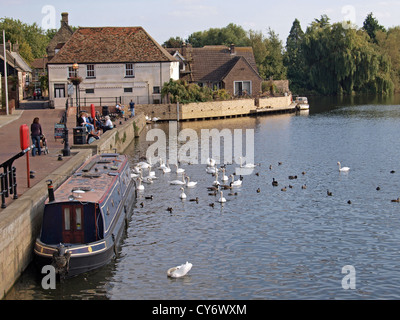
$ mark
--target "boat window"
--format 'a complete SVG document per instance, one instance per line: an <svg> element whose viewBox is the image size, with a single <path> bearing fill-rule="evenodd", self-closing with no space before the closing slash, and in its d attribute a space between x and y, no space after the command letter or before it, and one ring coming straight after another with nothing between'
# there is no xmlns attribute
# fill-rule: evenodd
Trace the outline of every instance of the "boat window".
<svg viewBox="0 0 400 320"><path fill-rule="evenodd" d="M76 213L76 230L82 230L82 211L80 207L76 207L75 211Z"/></svg>
<svg viewBox="0 0 400 320"><path fill-rule="evenodd" d="M64 229L66 230L70 230L70 208L64 208Z"/></svg>

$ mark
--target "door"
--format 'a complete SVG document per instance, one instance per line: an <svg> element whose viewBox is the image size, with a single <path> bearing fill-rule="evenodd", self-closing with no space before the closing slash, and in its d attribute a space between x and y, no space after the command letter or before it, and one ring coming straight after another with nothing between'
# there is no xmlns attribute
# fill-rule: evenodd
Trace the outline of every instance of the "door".
<svg viewBox="0 0 400 320"><path fill-rule="evenodd" d="M84 242L83 216L83 206L64 206L62 210L63 210L63 243L79 244Z"/></svg>

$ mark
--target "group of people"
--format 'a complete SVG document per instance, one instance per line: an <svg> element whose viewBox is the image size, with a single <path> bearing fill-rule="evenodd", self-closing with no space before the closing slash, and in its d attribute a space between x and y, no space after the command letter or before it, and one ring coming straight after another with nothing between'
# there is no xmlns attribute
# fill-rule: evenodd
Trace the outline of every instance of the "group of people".
<svg viewBox="0 0 400 320"><path fill-rule="evenodd" d="M90 143L100 138L101 131L102 129L103 133L114 128L114 126L109 116L104 117L104 124L100 117L100 114L97 110L94 118L89 117L85 111L81 111L78 120L78 126L85 127L88 134L87 139L87 143Z"/></svg>

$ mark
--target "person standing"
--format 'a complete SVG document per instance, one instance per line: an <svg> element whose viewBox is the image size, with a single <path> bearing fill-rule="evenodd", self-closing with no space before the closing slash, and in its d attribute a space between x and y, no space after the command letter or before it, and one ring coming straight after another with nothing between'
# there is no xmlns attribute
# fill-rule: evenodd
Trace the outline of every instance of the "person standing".
<svg viewBox="0 0 400 320"><path fill-rule="evenodd" d="M134 110L135 104L132 99L130 102L130 105L131 117L134 117Z"/></svg>
<svg viewBox="0 0 400 320"><path fill-rule="evenodd" d="M41 155L41 148L40 144L42 133L42 128L39 122L39 118L37 117L35 117L32 124L31 125L31 134L32 142L35 146L32 151L32 156L36 156L36 150L39 156Z"/></svg>

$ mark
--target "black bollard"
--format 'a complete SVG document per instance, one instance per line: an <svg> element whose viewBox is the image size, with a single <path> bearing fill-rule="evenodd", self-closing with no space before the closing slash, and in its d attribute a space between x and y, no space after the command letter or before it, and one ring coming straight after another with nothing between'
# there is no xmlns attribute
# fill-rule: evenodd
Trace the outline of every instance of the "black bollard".
<svg viewBox="0 0 400 320"><path fill-rule="evenodd" d="M1 195L2 203L1 208L6 208L5 199L5 174L1 173L3 174L0 174L1 186Z"/></svg>
<svg viewBox="0 0 400 320"><path fill-rule="evenodd" d="M13 181L13 186L12 184L13 189L13 193L14 193L13 199L18 199L17 189L16 174L16 167L12 167Z"/></svg>

